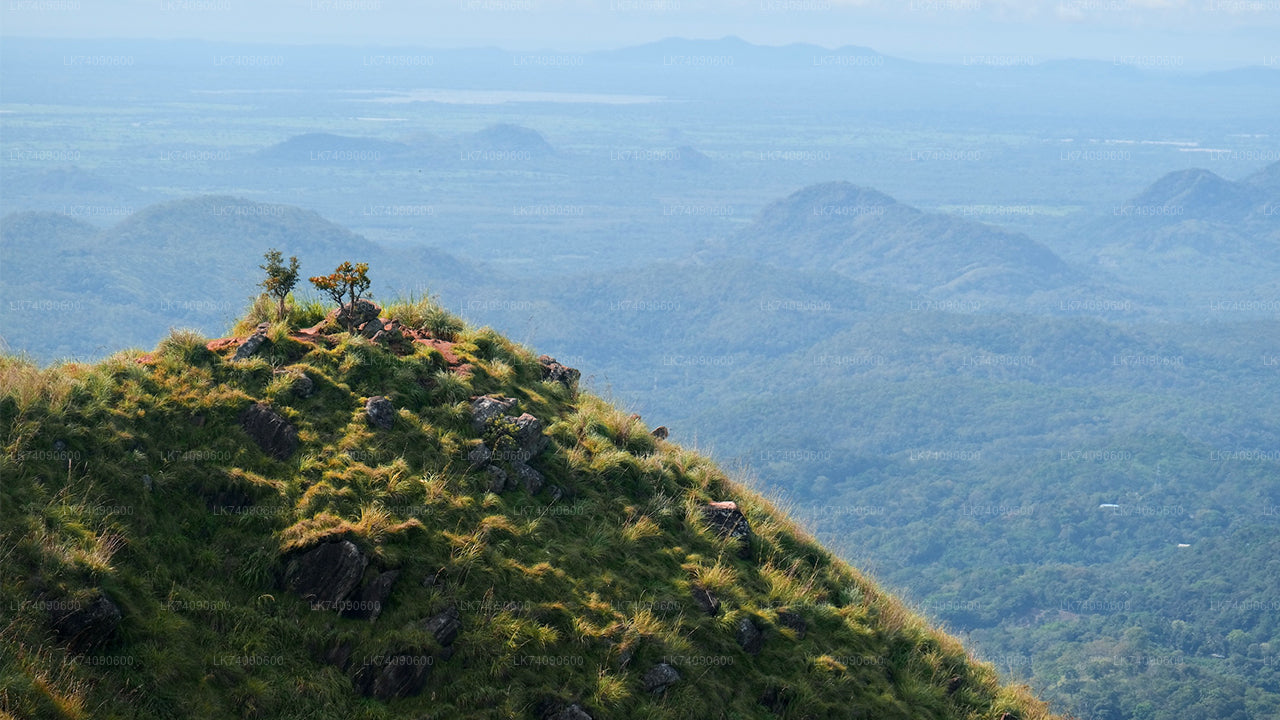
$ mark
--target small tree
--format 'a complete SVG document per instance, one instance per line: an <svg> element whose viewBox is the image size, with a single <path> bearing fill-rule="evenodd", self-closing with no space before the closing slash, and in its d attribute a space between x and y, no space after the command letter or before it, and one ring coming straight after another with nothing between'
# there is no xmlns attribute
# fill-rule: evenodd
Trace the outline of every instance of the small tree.
<svg viewBox="0 0 1280 720"><path fill-rule="evenodd" d="M350 262L342 262L331 275L312 277L308 280L335 301L341 311L344 304L344 297L348 299L345 304L353 310L355 304L369 288L371 283L367 275L368 263L359 263L353 266ZM353 312L347 312L345 320L347 332L353 331Z"/></svg>
<svg viewBox="0 0 1280 720"><path fill-rule="evenodd" d="M267 276L259 285L265 290L268 295L275 298L278 302L277 313L277 320L282 320L285 316L285 299L296 285L299 277L299 262L296 256L290 256L288 265L284 265L282 253L278 250L273 248L263 255L267 262L259 267L266 272Z"/></svg>

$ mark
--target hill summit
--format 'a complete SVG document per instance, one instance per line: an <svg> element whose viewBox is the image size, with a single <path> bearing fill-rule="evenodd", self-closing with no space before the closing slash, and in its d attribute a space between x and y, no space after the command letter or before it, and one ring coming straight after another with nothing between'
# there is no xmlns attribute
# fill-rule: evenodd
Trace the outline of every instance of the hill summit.
<svg viewBox="0 0 1280 720"><path fill-rule="evenodd" d="M845 182L829 182L809 186L766 206L756 218L733 237L730 244L753 258L779 266L805 270L828 269L860 281L939 296L955 296L966 293L1022 296L1061 286L1073 278L1070 269L1056 254L1025 235L958 217L919 210L872 189Z"/></svg>
<svg viewBox="0 0 1280 720"><path fill-rule="evenodd" d="M282 319L263 297L224 339L175 330L151 352L125 351L94 365L68 364L42 369L15 357L0 357L3 574L0 578L0 711L24 718L764 718L930 718L1032 720L1050 715L1023 687L1002 686L993 670L817 544L782 512L669 435L578 387L579 372L517 345L490 329L468 327L428 299L379 306L362 299L336 310L291 300Z"/></svg>

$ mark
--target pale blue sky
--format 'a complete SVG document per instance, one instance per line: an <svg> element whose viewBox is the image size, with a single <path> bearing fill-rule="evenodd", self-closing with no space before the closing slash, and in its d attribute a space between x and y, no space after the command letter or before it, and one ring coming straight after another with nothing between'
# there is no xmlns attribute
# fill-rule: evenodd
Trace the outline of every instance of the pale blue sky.
<svg viewBox="0 0 1280 720"><path fill-rule="evenodd" d="M0 0L1 33L14 36L183 38L300 43L391 44L436 47L492 45L514 50L549 49L582 51L631 45L671 36L711 38L733 35L761 44L808 42L834 47L847 44L869 46L884 53L922 60L961 61L965 55L1020 54L1042 59L1072 57L1108 60L1118 56L1175 56L1185 59L1186 68L1276 64L1280 51L1280 0L875 0L418 0Z"/></svg>

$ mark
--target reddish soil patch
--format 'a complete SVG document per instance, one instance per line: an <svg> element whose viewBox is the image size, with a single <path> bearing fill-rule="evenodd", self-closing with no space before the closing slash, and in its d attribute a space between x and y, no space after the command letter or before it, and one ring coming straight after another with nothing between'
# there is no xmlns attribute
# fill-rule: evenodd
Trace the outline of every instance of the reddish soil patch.
<svg viewBox="0 0 1280 720"><path fill-rule="evenodd" d="M453 352L454 343L432 338L415 338L413 342L418 344L422 344L439 351L449 365L456 366L460 364L460 360L457 355Z"/></svg>

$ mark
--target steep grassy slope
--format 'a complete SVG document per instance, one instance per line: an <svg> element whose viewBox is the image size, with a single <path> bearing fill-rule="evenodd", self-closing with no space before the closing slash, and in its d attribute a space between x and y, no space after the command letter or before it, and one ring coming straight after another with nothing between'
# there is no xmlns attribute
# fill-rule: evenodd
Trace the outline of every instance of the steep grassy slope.
<svg viewBox="0 0 1280 720"><path fill-rule="evenodd" d="M151 353L123 352L95 365L63 365L43 370L11 356L0 359L0 431L3 437L0 558L0 710L16 717L581 718L1046 718L1048 712L1022 688L1000 686L994 671L816 544L768 502L737 484L702 456L650 433L640 419L576 389L573 376L487 329L466 328L428 302L390 306L384 314L403 323L374 341L324 325L313 335L290 330L322 320L316 307L293 307L289 322L270 326L256 355L234 360L244 342L211 343L191 333L175 332ZM236 329L242 341L261 317L250 317Z"/></svg>

